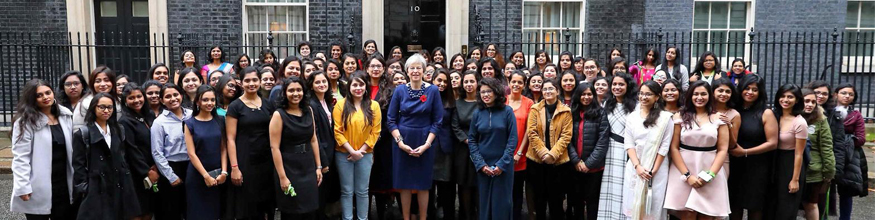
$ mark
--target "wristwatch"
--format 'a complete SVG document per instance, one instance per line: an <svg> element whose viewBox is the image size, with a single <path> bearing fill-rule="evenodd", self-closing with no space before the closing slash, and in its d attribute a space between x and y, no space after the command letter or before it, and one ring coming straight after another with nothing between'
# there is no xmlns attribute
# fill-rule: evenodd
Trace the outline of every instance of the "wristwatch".
<svg viewBox="0 0 875 220"><path fill-rule="evenodd" d="M682 177L681 178L685 181L689 178L690 174L690 172L688 171L682 175L684 176Z"/></svg>

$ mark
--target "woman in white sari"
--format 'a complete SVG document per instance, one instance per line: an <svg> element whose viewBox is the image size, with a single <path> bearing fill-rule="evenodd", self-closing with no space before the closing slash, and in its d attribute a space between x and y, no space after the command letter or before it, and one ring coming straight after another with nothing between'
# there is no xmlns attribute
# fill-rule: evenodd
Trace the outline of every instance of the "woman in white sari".
<svg viewBox="0 0 875 220"><path fill-rule="evenodd" d="M639 108L627 116L624 137L625 141L624 146L629 157L625 165L625 174L623 186L623 213L626 219L633 219L637 220L646 219L666 219L666 212L663 208L663 202L665 198L669 163L666 156L669 150L673 132L673 128L671 118L672 114L663 110L660 103L662 87L654 81L645 81L641 87L639 93Z"/></svg>

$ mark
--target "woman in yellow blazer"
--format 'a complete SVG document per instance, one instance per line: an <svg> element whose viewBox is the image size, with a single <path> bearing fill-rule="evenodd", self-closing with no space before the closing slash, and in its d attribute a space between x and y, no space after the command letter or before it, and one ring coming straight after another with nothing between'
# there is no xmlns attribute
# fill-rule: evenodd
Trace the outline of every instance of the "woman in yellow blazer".
<svg viewBox="0 0 875 220"><path fill-rule="evenodd" d="M560 166L569 161L569 157L567 153L567 147L572 137L572 117L570 108L560 102L558 97L560 85L558 80L548 79L543 82L541 93L544 99L531 107L527 123L529 146L526 156L528 160L527 169L530 173L527 180L532 186L535 204L536 219L546 219L546 211L549 203L550 216L564 216L563 203L564 187L560 185L563 183L561 177L565 168Z"/></svg>
<svg viewBox="0 0 875 220"><path fill-rule="evenodd" d="M355 194L356 202L356 215L358 219L367 219L369 207L368 189L371 169L373 162L373 148L379 138L381 130L381 110L378 102L371 100L368 75L361 71L355 71L352 77L349 89L350 96L345 99L338 100L332 112L334 123L335 138L338 144L335 154L335 159L340 179L342 214L343 219L353 219L353 194Z"/></svg>

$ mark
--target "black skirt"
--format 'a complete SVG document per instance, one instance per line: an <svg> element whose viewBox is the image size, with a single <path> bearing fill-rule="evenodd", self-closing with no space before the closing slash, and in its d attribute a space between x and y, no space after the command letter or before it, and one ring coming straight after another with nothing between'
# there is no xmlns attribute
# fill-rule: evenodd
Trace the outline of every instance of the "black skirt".
<svg viewBox="0 0 875 220"><path fill-rule="evenodd" d="M731 157L730 169L732 172L728 179L728 186L730 198L730 206L734 210L746 209L749 211L760 211L764 210L766 204L765 202L767 197L772 196L768 189L772 179L771 176L774 157L774 152L769 152L757 155L751 155L747 157Z"/></svg>
<svg viewBox="0 0 875 220"><path fill-rule="evenodd" d="M792 179L794 168L794 160L795 154L794 150L776 150L776 154L774 180L776 190L774 191L775 205L775 214L774 219L796 219L797 212L804 192L806 166L801 167L799 179L799 190L794 193L789 193L789 184Z"/></svg>

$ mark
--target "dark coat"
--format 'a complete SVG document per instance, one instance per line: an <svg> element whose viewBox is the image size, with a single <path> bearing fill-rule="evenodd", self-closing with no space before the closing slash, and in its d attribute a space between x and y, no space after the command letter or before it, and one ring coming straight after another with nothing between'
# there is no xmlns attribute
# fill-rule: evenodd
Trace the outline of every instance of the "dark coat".
<svg viewBox="0 0 875 220"><path fill-rule="evenodd" d="M589 169L596 169L604 167L605 160L610 138L609 122L606 114L603 110L599 110L601 115L595 120L590 119L586 120L584 124L582 152L577 152L577 144L580 137L578 124L579 125L581 118L578 113L571 113L578 115L573 115L572 132L573 130L572 138L568 148L570 160L571 164L576 164L582 160Z"/></svg>
<svg viewBox="0 0 875 220"><path fill-rule="evenodd" d="M152 213L154 207L152 205L153 201L157 199L157 194L150 189L146 189L138 184L148 177L148 172L155 163L151 153L151 132L148 124L151 124L151 120L147 118L140 118L129 115L123 115L119 121L119 124L124 132L125 142L125 159L128 165L129 170L131 173L132 183L136 184L135 189L140 206L140 215Z"/></svg>
<svg viewBox="0 0 875 220"><path fill-rule="evenodd" d="M322 107L321 103L315 98L310 98L309 104L313 110L314 120L316 127L316 134L320 147L320 158L322 166L329 166L333 163L334 159L335 147L338 145L334 136L334 124L329 118L328 113L329 115L333 111L334 103L329 99L326 100L328 106L329 112L326 113ZM325 94L326 98L330 98L330 94Z"/></svg>
<svg viewBox="0 0 875 220"><path fill-rule="evenodd" d="M825 112L833 137L833 147L836 167L835 182L840 186L840 190L843 195L851 196L861 194L866 190L862 174L860 157L862 152L855 150L854 135L845 133L844 119L840 118L834 109L827 107Z"/></svg>
<svg viewBox="0 0 875 220"><path fill-rule="evenodd" d="M102 134L93 123L85 126L74 134L73 141L73 155L72 164L74 171L74 194L81 203L77 219L128 219L139 213L139 202L132 198L137 198L125 158L124 131L120 130L111 130L111 147L107 145Z"/></svg>

